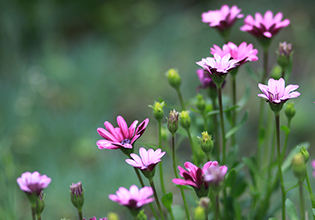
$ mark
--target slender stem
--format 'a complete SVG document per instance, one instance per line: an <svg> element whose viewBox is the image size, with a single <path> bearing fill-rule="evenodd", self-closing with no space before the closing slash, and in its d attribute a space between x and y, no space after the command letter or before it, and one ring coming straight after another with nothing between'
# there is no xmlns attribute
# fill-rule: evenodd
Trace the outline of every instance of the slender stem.
<svg viewBox="0 0 315 220"><path fill-rule="evenodd" d="M164 216L162 210L159 200L158 195L157 197L156 189L154 184L153 179L149 179L150 185L152 188L154 193L154 197L158 208L160 213L161 219L164 220Z"/></svg>
<svg viewBox="0 0 315 220"><path fill-rule="evenodd" d="M233 106L237 105L236 104L236 75L232 74L231 73L232 77L232 96ZM236 124L236 116L237 114L236 109L233 109L232 112L232 128L234 128ZM233 147L236 143L236 138L234 133L231 137L231 146Z"/></svg>
<svg viewBox="0 0 315 220"><path fill-rule="evenodd" d="M303 188L303 181L300 181L299 189L300 201L300 210L301 220L305 220L305 207L304 203Z"/></svg>
<svg viewBox="0 0 315 220"><path fill-rule="evenodd" d="M41 220L41 215L37 215L37 220Z"/></svg>
<svg viewBox="0 0 315 220"><path fill-rule="evenodd" d="M193 155L193 163L197 165L198 167L198 160L196 152L194 149L194 146L191 136L189 129L186 129L187 134L189 138L190 143Z"/></svg>
<svg viewBox="0 0 315 220"><path fill-rule="evenodd" d="M268 73L268 49L265 49L263 55L263 65L264 71L262 77L261 83L265 83Z"/></svg>
<svg viewBox="0 0 315 220"><path fill-rule="evenodd" d="M308 191L310 195L312 206L313 210L315 207L315 197L312 190L308 174L307 169L306 170L306 180L308 188ZM313 220L315 220L315 216L314 212L312 212L313 214Z"/></svg>
<svg viewBox="0 0 315 220"><path fill-rule="evenodd" d="M182 94L179 88L177 89L176 89L180 102L182 109L182 110L186 110L185 104L183 99Z"/></svg>
<svg viewBox="0 0 315 220"><path fill-rule="evenodd" d="M217 148L216 146L215 153L216 158L220 163L220 142L218 126L217 116L215 113L213 116L214 127L215 137L214 141L215 140L216 144ZM211 97L212 100L213 110L217 110L216 99L217 98Z"/></svg>
<svg viewBox="0 0 315 220"><path fill-rule="evenodd" d="M280 185L282 193L282 219L285 219L285 204L286 192L284 186L283 176L281 166L282 162L281 161L280 144L280 118L279 113L275 113L276 129L276 133L277 147L278 165L279 175L280 181Z"/></svg>
<svg viewBox="0 0 315 220"><path fill-rule="evenodd" d="M160 161L159 166L159 167L160 183L163 195L167 194L166 193L164 182L163 169L162 161ZM162 149L162 145L161 130L161 120L158 120L158 124L159 140L159 148Z"/></svg>
<svg viewBox="0 0 315 220"><path fill-rule="evenodd" d="M32 220L36 220L36 213L35 215L36 209L36 202L35 204L31 204Z"/></svg>
<svg viewBox="0 0 315 220"><path fill-rule="evenodd" d="M216 205L215 212L215 220L218 220L219 218L220 207L219 206L219 197L217 194L215 197L215 207Z"/></svg>
<svg viewBox="0 0 315 220"><path fill-rule="evenodd" d="M174 173L176 178L179 178L176 168L176 164L175 151L175 135L172 135L172 144L171 142L172 148L172 153L173 167ZM190 220L190 217L188 208L184 192L181 186L179 186L183 201L185 208L186 216L187 220Z"/></svg>
<svg viewBox="0 0 315 220"><path fill-rule="evenodd" d="M217 87L218 95L219 107L220 117L221 129L222 145L222 164L225 164L226 152L226 143L225 132L224 123L223 114L222 97L222 89L221 87Z"/></svg>
<svg viewBox="0 0 315 220"><path fill-rule="evenodd" d="M205 114L203 113L202 112L202 116L204 120L204 131L208 131L207 118Z"/></svg>
<svg viewBox="0 0 315 220"><path fill-rule="evenodd" d="M281 78L285 79L284 78L285 76L285 69L283 67L281 73Z"/></svg>
<svg viewBox="0 0 315 220"><path fill-rule="evenodd" d="M79 220L83 220L82 210L78 210L78 212Z"/></svg>

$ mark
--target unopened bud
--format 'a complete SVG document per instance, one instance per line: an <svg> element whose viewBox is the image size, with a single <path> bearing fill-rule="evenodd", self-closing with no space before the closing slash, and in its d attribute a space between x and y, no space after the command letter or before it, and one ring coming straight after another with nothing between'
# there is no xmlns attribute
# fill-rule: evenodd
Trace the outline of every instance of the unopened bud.
<svg viewBox="0 0 315 220"><path fill-rule="evenodd" d="M290 120L294 117L296 112L294 106L293 102L288 102L288 103L285 110L285 114L288 119L289 120Z"/></svg>
<svg viewBox="0 0 315 220"><path fill-rule="evenodd" d="M202 220L206 219L206 216L204 208L200 206L199 206L195 208L194 213L194 219L197 220Z"/></svg>
<svg viewBox="0 0 315 220"><path fill-rule="evenodd" d="M164 102L160 103L161 102L155 102L153 106L151 105L148 106L151 107L153 109L154 117L156 120L160 121L163 117L164 113L163 108L165 105L165 103Z"/></svg>
<svg viewBox="0 0 315 220"><path fill-rule="evenodd" d="M168 127L168 129L173 136L176 132L178 128L179 113L174 109L173 112L171 109L169 116L167 125Z"/></svg>
<svg viewBox="0 0 315 220"><path fill-rule="evenodd" d="M196 105L199 111L200 110L202 112L204 112L206 105L202 95L200 94L199 94L195 97L197 97L197 101Z"/></svg>
<svg viewBox="0 0 315 220"><path fill-rule="evenodd" d="M81 182L76 183L78 184L73 183L70 187L70 191L71 201L74 206L79 210L83 210L82 209L84 202L84 198L83 193L84 195L84 190L83 190Z"/></svg>
<svg viewBox="0 0 315 220"><path fill-rule="evenodd" d="M205 209L208 209L210 203L210 199L207 197L202 197L201 199L200 197L199 204L199 205Z"/></svg>
<svg viewBox="0 0 315 220"><path fill-rule="evenodd" d="M173 69L171 69L167 71L166 75L168 79L169 83L173 88L178 89L179 89L179 88L181 84L181 79L179 75L177 70Z"/></svg>
<svg viewBox="0 0 315 220"><path fill-rule="evenodd" d="M299 152L304 158L306 164L309 160L309 153L303 145L301 148L300 146L300 152Z"/></svg>
<svg viewBox="0 0 315 220"><path fill-rule="evenodd" d="M43 191L41 191L41 192L36 203L36 215L40 216L43 211L45 207L44 196Z"/></svg>
<svg viewBox="0 0 315 220"><path fill-rule="evenodd" d="M208 154L212 152L214 145L212 140L207 131L205 131L200 134L202 134L202 138L198 137L201 141L201 148L205 154Z"/></svg>
<svg viewBox="0 0 315 220"><path fill-rule="evenodd" d="M181 126L185 129L189 129L191 124L191 119L189 115L189 112L187 111L182 111L180 114L180 122Z"/></svg>
<svg viewBox="0 0 315 220"><path fill-rule="evenodd" d="M109 212L107 216L108 216L108 220L119 220L119 218L118 214L113 212Z"/></svg>
<svg viewBox="0 0 315 220"><path fill-rule="evenodd" d="M135 220L147 220L147 217L145 213L144 214L144 210L141 210L136 217Z"/></svg>
<svg viewBox="0 0 315 220"><path fill-rule="evenodd" d="M300 180L298 181L303 181L305 177L306 173L306 166L304 156L300 153L299 153L295 155L292 160L292 168L294 175Z"/></svg>

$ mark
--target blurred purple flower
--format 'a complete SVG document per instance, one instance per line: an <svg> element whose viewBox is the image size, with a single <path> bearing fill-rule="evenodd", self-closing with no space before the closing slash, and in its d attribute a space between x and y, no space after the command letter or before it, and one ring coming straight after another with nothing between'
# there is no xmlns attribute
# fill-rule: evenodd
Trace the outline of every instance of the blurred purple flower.
<svg viewBox="0 0 315 220"><path fill-rule="evenodd" d="M276 34L278 33L278 31L285 27L289 25L290 23L289 19L286 19L282 21L283 14L280 12L275 15L275 17L273 17L273 13L271 11L267 11L263 17L260 13L256 13L255 15L255 19L250 15L247 16L244 20L244 26L241 27L240 30L247 32L251 34L256 37L260 37L271 38Z"/></svg>
<svg viewBox="0 0 315 220"><path fill-rule="evenodd" d="M232 59L236 60L238 61L240 65L246 62L251 61L257 61L258 59L257 55L258 51L257 49L253 49L253 45L252 44L248 44L245 42L242 43L238 46L231 42L230 42L226 44L224 44L222 50L219 46L215 45L214 44L213 48L210 48L211 52L211 54L218 54L222 57L228 54L230 54Z"/></svg>
<svg viewBox="0 0 315 220"><path fill-rule="evenodd" d="M258 94L258 96L266 99L271 103L273 103L278 104L283 103L292 98L296 98L296 97L300 96L300 93L295 91L296 92L291 92L295 90L300 86L291 84L286 87L285 86L285 81L282 77L278 80L276 80L272 78L271 77L268 81L268 86L263 84L258 83L258 86L263 93L264 94Z"/></svg>
<svg viewBox="0 0 315 220"><path fill-rule="evenodd" d="M96 220L98 219L94 216L95 217L88 219L91 220ZM105 216L104 218L100 218L99 220L107 220L107 218ZM86 220L84 217L83 220Z"/></svg>
<svg viewBox="0 0 315 220"><path fill-rule="evenodd" d="M141 147L139 150L140 157L132 152L130 155L133 159L126 159L125 161L132 166L138 168L142 170L148 171L152 171L156 165L157 164L161 161L161 159L165 154L167 152L161 152L161 149L157 149L155 152L153 149L149 149L148 152L145 148Z"/></svg>
<svg viewBox="0 0 315 220"><path fill-rule="evenodd" d="M203 178L205 182L206 182L210 185L217 185L224 180L224 177L228 169L225 165L221 166L219 166L217 161L214 161L204 172L204 178Z"/></svg>
<svg viewBox="0 0 315 220"><path fill-rule="evenodd" d="M207 23L212 27L216 28L221 31L225 29L229 28L234 24L236 20L241 18L245 15L239 13L242 11L234 5L230 9L228 5L223 5L220 10L215 10L202 13L202 22Z"/></svg>
<svg viewBox="0 0 315 220"><path fill-rule="evenodd" d="M72 183L72 185L70 185L70 190L72 195L81 195L83 191L82 185L80 181L76 184L77 183Z"/></svg>
<svg viewBox="0 0 315 220"><path fill-rule="evenodd" d="M101 137L105 138L96 142L99 149L114 149L125 148L132 149L132 145L144 132L149 122L148 118L146 119L136 128L138 121L136 120L131 124L129 128L128 128L127 124L123 118L124 117L118 116L117 119L117 123L119 127L114 128L112 124L106 120L104 124L106 129L102 128L98 128L97 131Z"/></svg>
<svg viewBox="0 0 315 220"><path fill-rule="evenodd" d="M141 187L140 191L136 185L132 185L129 191L125 188L124 187L120 187L118 191L116 191L116 196L115 194L111 194L109 195L109 199L122 205L132 209L138 209L142 207L144 205L153 201L154 201L154 198L148 198L153 195L153 189L150 187L146 186L142 188Z"/></svg>
<svg viewBox="0 0 315 220"><path fill-rule="evenodd" d="M311 163L313 170L313 176L315 179L315 160L312 160Z"/></svg>
<svg viewBox="0 0 315 220"><path fill-rule="evenodd" d="M199 80L201 83L202 84L197 87L197 91L198 93L200 89L205 89L210 87L211 88L215 88L216 90L216 86L215 84L212 80L208 71L200 68L196 70L196 72L198 76Z"/></svg>
<svg viewBox="0 0 315 220"><path fill-rule="evenodd" d="M39 196L41 192L44 188L48 187L51 181L51 178L50 178L45 175L40 175L39 172L36 171L32 173L28 172L26 172L21 175L21 177L17 178L17 182L21 190L25 191L27 193L31 194L36 193L37 196Z"/></svg>

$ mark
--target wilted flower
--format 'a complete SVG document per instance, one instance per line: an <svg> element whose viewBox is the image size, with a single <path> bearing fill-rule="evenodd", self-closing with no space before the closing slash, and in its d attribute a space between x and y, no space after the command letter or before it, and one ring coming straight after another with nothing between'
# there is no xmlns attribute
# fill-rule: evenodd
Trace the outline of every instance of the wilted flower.
<svg viewBox="0 0 315 220"><path fill-rule="evenodd" d="M147 172L147 176L148 175L153 178L154 172L152 176L150 176L151 171L153 171L157 163L158 164L161 160L161 159L165 154L167 152L161 152L161 149L157 149L155 152L153 149L149 149L148 151L144 148L142 146L139 150L140 157L132 152L130 155L133 159L126 159L125 161L132 166L138 168L142 171ZM144 175L146 175L145 172Z"/></svg>
<svg viewBox="0 0 315 220"><path fill-rule="evenodd" d="M263 84L258 83L258 86L263 93L264 94L258 94L258 96L267 99L270 103L274 103L278 104L283 103L292 98L296 98L296 97L300 96L300 93L295 91L296 92L292 92L295 90L300 86L296 85L291 85L291 84L286 87L285 86L285 81L282 77L278 80L277 80L270 78L268 81L268 86Z"/></svg>
<svg viewBox="0 0 315 220"><path fill-rule="evenodd" d="M118 116L117 119L117 123L119 127L114 128L112 124L110 122L106 121L104 124L106 129L102 128L98 128L97 131L101 137L105 138L96 142L99 149L116 149L123 148L132 149L133 146L132 146L135 141L143 134L149 122L148 118L146 119L136 128L138 121L136 120L131 124L129 128L128 128L127 124L123 118L124 117Z"/></svg>
<svg viewBox="0 0 315 220"><path fill-rule="evenodd" d="M141 187L140 191L136 185L132 185L129 191L125 188L124 187L120 187L118 191L116 191L116 195L114 194L110 194L108 198L115 202L116 202L131 209L138 209L142 207L144 205L153 201L154 201L154 198L148 198L153 195L153 189L150 187L146 186L142 188Z"/></svg>
<svg viewBox="0 0 315 220"><path fill-rule="evenodd" d="M292 61L291 62L292 50L292 44L288 44L285 42L281 43L279 43L278 56L277 61L279 65L283 69L284 69L288 66L289 66Z"/></svg>
<svg viewBox="0 0 315 220"><path fill-rule="evenodd" d="M257 55L258 51L257 49L253 49L253 45L252 44L248 44L245 42L242 43L238 46L231 42L224 44L222 50L219 46L215 45L214 44L213 48L210 48L211 52L211 54L215 55L216 54L220 55L222 57L228 54L232 55L231 56L231 59L237 60L238 61L240 65L246 62L253 61L257 61L258 59Z"/></svg>
<svg viewBox="0 0 315 220"><path fill-rule="evenodd" d="M237 8L238 7L234 5L230 9L228 5L223 5L220 10L215 10L202 13L202 22L207 23L212 27L216 28L221 31L225 29L229 28L234 24L236 20L241 18L245 15L241 14L240 15L241 9Z"/></svg>
<svg viewBox="0 0 315 220"><path fill-rule="evenodd" d="M91 220L96 220L98 219L94 216L95 217L88 219ZM100 218L99 220L107 220L107 218L105 216L104 218ZM86 220L84 217L83 220Z"/></svg>
<svg viewBox="0 0 315 220"><path fill-rule="evenodd" d="M267 11L263 17L260 13L256 13L255 15L255 19L250 15L247 16L244 20L244 26L241 27L240 30L247 32L258 38L264 37L267 38L272 38L276 33L277 35L278 31L285 27L289 25L290 23L289 19L286 19L282 21L283 14L280 12L275 15L275 17L273 17L273 13L271 11Z"/></svg>
<svg viewBox="0 0 315 220"><path fill-rule="evenodd" d="M204 176L203 180L206 182L210 185L216 185L220 184L223 180L226 173L228 169L225 165L221 166L219 166L217 161L213 161L211 165L204 171Z"/></svg>
<svg viewBox="0 0 315 220"><path fill-rule="evenodd" d="M38 197L40 195L41 191L49 185L51 181L51 178L50 178L45 175L40 175L39 172L36 171L32 173L28 172L26 172L21 175L21 177L17 178L17 182L21 190L25 191L26 193L31 194L35 193Z"/></svg>

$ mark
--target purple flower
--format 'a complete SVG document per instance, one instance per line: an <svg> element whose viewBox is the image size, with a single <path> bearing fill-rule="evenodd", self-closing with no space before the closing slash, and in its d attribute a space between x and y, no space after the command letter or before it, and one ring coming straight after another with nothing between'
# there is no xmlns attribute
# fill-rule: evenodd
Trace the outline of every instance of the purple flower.
<svg viewBox="0 0 315 220"><path fill-rule="evenodd" d="M73 183L72 184L71 186L70 184L70 190L72 195L80 196L83 192L83 190L81 182L79 181L77 184Z"/></svg>
<svg viewBox="0 0 315 220"><path fill-rule="evenodd" d="M142 207L144 205L153 201L154 201L154 198L148 198L153 195L153 189L150 187L146 186L142 188L141 187L140 191L136 185L132 185L129 191L125 188L124 187L120 187L118 191L116 191L116 196L115 194L111 194L109 195L109 199L122 205L132 209L138 209Z"/></svg>
<svg viewBox="0 0 315 220"><path fill-rule="evenodd" d="M91 220L96 220L98 219L94 216L95 217L88 219ZM105 216L104 218L100 218L99 220L107 220L107 218ZM84 217L83 220L86 220Z"/></svg>
<svg viewBox="0 0 315 220"><path fill-rule="evenodd" d="M251 61L257 61L258 59L257 55L258 51L257 49L253 49L253 45L252 44L248 44L245 42L242 43L238 46L231 42L230 42L227 44L223 45L223 46L222 50L219 46L215 45L214 44L213 48L210 48L211 52L211 54L215 55L216 54L220 55L222 57L228 54L230 54L232 59L236 60L238 61L240 65L246 62Z"/></svg>
<svg viewBox="0 0 315 220"><path fill-rule="evenodd" d="M223 76L227 74L228 72L229 71L238 66L238 61L234 59L230 59L232 55L228 54L227 54L222 57L218 54L214 54L214 58L209 57L205 58L198 62L195 63L208 71L211 75Z"/></svg>
<svg viewBox="0 0 315 220"><path fill-rule="evenodd" d="M202 13L202 22L207 23L212 27L216 28L221 31L225 29L229 28L234 24L236 20L242 18L244 14L240 14L241 10L234 5L230 9L228 5L223 5L220 10L208 11L209 12Z"/></svg>
<svg viewBox="0 0 315 220"><path fill-rule="evenodd" d="M25 191L26 193L31 194L36 193L37 196L39 196L41 192L44 188L48 187L51 181L51 178L50 178L45 175L40 175L39 172L36 171L32 173L28 172L26 172L21 175L21 177L17 178L17 182L21 190Z"/></svg>
<svg viewBox="0 0 315 220"><path fill-rule="evenodd" d="M275 17L273 17L273 13L271 11L267 11L263 18L260 13L256 13L255 15L255 19L250 15L247 16L244 20L244 26L241 27L240 30L247 32L251 34L256 37L260 37L271 38L276 34L278 33L278 31L285 27L289 25L290 23L289 19L286 19L282 21L283 14L280 12L275 15Z"/></svg>
<svg viewBox="0 0 315 220"><path fill-rule="evenodd" d="M196 72L198 76L199 80L201 83L202 84L197 87L197 91L198 93L201 88L203 89L210 88L208 87L217 89L215 84L212 80L207 70L205 70L200 68L196 70Z"/></svg>
<svg viewBox="0 0 315 220"><path fill-rule="evenodd" d="M221 166L219 166L217 161L214 161L204 172L204 178L203 178L205 182L206 182L210 185L219 185L224 179L224 177L228 169L225 165Z"/></svg>
<svg viewBox="0 0 315 220"><path fill-rule="evenodd" d="M129 128L128 128L127 124L123 118L124 117L118 116L117 119L117 123L119 127L114 128L112 124L106 120L104 124L106 129L102 128L98 128L97 131L101 137L105 138L96 142L97 145L99 149L116 149L123 148L132 149L133 146L132 146L135 141L143 134L149 122L148 118L146 119L136 128L138 121L136 120L131 124Z"/></svg>
<svg viewBox="0 0 315 220"><path fill-rule="evenodd" d="M312 160L311 164L313 169L313 176L315 179L315 160Z"/></svg>
<svg viewBox="0 0 315 220"><path fill-rule="evenodd" d="M157 149L155 152L153 149L149 149L148 152L145 148L141 147L139 150L140 157L132 152L130 155L133 159L126 159L125 161L132 166L138 168L142 170L148 171L152 171L159 162L160 162L162 157L164 156L166 152L161 152L161 149Z"/></svg>
<svg viewBox="0 0 315 220"><path fill-rule="evenodd" d="M300 93L295 91L296 92L291 92L295 90L300 86L296 85L291 85L291 84L286 87L285 86L285 81L282 77L278 80L277 80L270 78L268 82L268 86L263 84L258 83L258 86L263 93L264 94L258 94L258 96L266 99L271 103L278 104L283 103L292 98L296 98L296 97L300 96Z"/></svg>

